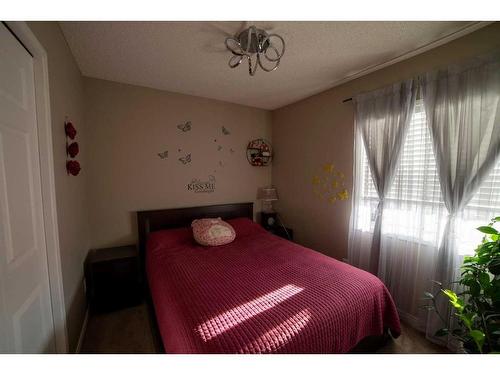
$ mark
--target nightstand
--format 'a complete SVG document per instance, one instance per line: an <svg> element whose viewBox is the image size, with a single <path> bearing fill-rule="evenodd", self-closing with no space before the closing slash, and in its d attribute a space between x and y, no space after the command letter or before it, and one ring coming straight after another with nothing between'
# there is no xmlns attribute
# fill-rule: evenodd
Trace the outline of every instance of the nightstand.
<svg viewBox="0 0 500 375"><path fill-rule="evenodd" d="M261 212L261 226L267 231L271 233L289 240L293 241L293 230L289 228L284 229L280 222L277 212ZM286 231L288 233L288 237L287 235Z"/></svg>
<svg viewBox="0 0 500 375"><path fill-rule="evenodd" d="M91 311L98 312L111 311L140 304L142 301L142 287L140 263L137 249L135 245L90 250L85 263L85 275L87 291L87 297Z"/></svg>
<svg viewBox="0 0 500 375"><path fill-rule="evenodd" d="M279 226L280 227L269 228L271 229L265 229L269 232L273 234L291 241L293 241L293 230L289 228L286 228L286 232L283 227ZM287 233L285 233L288 232L288 236L287 237Z"/></svg>

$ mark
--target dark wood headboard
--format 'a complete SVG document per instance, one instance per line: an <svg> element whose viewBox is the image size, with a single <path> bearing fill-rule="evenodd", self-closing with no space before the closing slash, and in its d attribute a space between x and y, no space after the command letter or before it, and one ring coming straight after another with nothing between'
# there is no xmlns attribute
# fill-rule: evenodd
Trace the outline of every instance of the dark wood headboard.
<svg viewBox="0 0 500 375"><path fill-rule="evenodd" d="M169 229L183 227L189 227L192 221L201 218L207 218L220 217L225 220L240 217L246 217L253 220L253 202L247 203L240 203L193 207L141 211L137 212L138 233L139 241L139 249L141 256L144 256L147 237L150 232L165 229Z"/></svg>

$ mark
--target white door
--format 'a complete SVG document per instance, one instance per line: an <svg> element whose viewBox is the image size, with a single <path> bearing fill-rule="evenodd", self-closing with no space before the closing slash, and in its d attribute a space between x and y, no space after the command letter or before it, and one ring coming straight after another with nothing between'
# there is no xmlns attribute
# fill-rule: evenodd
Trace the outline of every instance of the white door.
<svg viewBox="0 0 500 375"><path fill-rule="evenodd" d="M51 305L43 214L35 103L33 59L3 24L0 24L0 353L38 353L55 352L54 328Z"/></svg>

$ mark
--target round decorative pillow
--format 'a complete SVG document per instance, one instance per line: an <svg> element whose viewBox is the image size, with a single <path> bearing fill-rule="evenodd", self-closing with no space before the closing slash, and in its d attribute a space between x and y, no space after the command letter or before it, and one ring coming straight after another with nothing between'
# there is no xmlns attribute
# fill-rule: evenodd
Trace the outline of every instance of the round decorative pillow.
<svg viewBox="0 0 500 375"><path fill-rule="evenodd" d="M231 225L219 218L211 218L209 219L198 219L193 221L191 225L193 232L193 237L198 244L205 246L216 246L228 244L234 240L236 236L235 230Z"/></svg>

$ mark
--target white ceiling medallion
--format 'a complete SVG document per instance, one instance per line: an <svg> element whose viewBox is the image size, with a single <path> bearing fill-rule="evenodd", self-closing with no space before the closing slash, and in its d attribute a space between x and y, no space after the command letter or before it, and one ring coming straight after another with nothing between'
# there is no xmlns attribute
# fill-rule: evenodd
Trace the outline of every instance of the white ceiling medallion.
<svg viewBox="0 0 500 375"><path fill-rule="evenodd" d="M263 71L270 72L276 70L280 64L281 58L285 51L285 43L283 38L277 34L269 34L263 30L252 26L243 31L236 37L228 37L225 41L226 46L233 54L228 63L231 68L239 66L246 57L248 64L248 69L251 76L255 75L258 65ZM277 46L274 42L278 42Z"/></svg>

